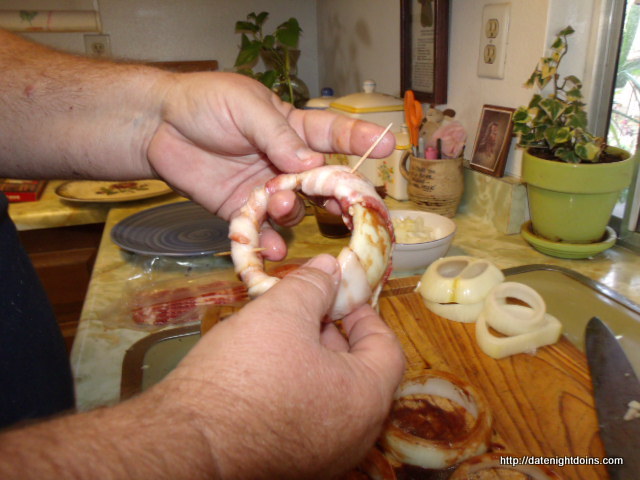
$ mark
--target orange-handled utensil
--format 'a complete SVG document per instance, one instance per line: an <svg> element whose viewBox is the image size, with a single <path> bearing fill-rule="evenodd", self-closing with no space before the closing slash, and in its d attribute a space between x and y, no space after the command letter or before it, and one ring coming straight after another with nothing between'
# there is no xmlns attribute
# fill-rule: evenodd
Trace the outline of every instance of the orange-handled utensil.
<svg viewBox="0 0 640 480"><path fill-rule="evenodd" d="M408 127L409 131L411 144L416 148L418 145L419 131L423 117L423 113L422 104L415 99L414 91L410 90L406 90L404 98L404 103L405 121Z"/></svg>

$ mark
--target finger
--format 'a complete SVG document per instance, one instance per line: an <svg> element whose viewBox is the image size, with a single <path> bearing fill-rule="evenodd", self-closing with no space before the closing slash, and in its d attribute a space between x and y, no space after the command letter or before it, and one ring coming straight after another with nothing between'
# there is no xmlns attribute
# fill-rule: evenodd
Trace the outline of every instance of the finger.
<svg viewBox="0 0 640 480"><path fill-rule="evenodd" d="M271 195L267 206L267 212L269 217L274 221L280 225L287 227L295 225L301 221L305 215L305 208L304 203L300 197L291 190L282 190Z"/></svg>
<svg viewBox="0 0 640 480"><path fill-rule="evenodd" d="M324 156L316 152L337 153L363 155L384 131L384 127L371 123L326 111L293 109L288 103L285 107L281 103L276 108L285 116L281 117L274 116L275 110L263 112L271 122L261 121L259 127L254 132L256 144L280 170L288 172L298 172L324 164ZM395 146L395 135L388 131L384 137L370 154L371 158L382 158L391 155ZM272 99L276 104L280 100ZM257 114L254 118L260 118Z"/></svg>
<svg viewBox="0 0 640 480"><path fill-rule="evenodd" d="M320 342L324 347L337 352L349 352L349 345L347 341L340 332L336 325L333 323L326 323L321 327L320 338Z"/></svg>
<svg viewBox="0 0 640 480"><path fill-rule="evenodd" d="M261 255L266 259L272 261L281 261L287 256L287 247L285 242L281 235L271 227L268 223L264 223L260 235L260 247L265 249L261 251Z"/></svg>
<svg viewBox="0 0 640 480"><path fill-rule="evenodd" d="M260 297L248 304L245 308L256 315L268 317L273 324L282 330L295 328L306 332L309 337L317 339L321 323L334 301L340 277L339 267L337 261L333 256L326 254L321 254L287 275Z"/></svg>
<svg viewBox="0 0 640 480"><path fill-rule="evenodd" d="M376 372L381 379L380 385L390 394L395 390L402 378L405 366L405 358L399 340L378 314L372 309L370 305L366 304L356 310L342 320L349 340L350 352L370 367L370 371Z"/></svg>
<svg viewBox="0 0 640 480"><path fill-rule="evenodd" d="M322 152L360 155L364 154L383 132L385 128L376 124L351 118L343 115L336 115L332 112L315 110L296 110L291 113L290 122L312 149ZM370 158L382 158L391 155L395 146L395 135L388 131L384 137L371 153Z"/></svg>

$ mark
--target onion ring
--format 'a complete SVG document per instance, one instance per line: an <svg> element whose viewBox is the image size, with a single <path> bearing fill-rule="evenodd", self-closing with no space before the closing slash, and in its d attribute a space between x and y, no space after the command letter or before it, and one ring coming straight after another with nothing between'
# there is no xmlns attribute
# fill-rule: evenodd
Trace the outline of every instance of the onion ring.
<svg viewBox="0 0 640 480"><path fill-rule="evenodd" d="M545 466L531 465L519 465L515 466L507 463L502 464L499 458L507 456L514 457L515 455L502 452L498 453L489 453L468 459L459 466L449 478L449 480L466 480L470 478L470 475L484 470L497 469L517 471L526 475L536 480L560 480L561 477Z"/></svg>
<svg viewBox="0 0 640 480"><path fill-rule="evenodd" d="M469 304L461 304L457 303L445 304L424 300L425 306L433 313L446 319L463 323L472 323L476 321L484 306L484 302L481 302Z"/></svg>
<svg viewBox="0 0 640 480"><path fill-rule="evenodd" d="M524 284L515 282L504 282L494 288L486 298L484 309L490 327L505 335L512 336L530 332L542 327L545 323L544 317L546 309L545 303L541 296L532 288ZM507 303L509 297L514 298L528 304L531 308L511 309Z"/></svg>
<svg viewBox="0 0 640 480"><path fill-rule="evenodd" d="M539 328L529 332L512 336L498 337L492 334L489 330L489 320L485 311L483 311L478 318L476 325L476 341L483 352L495 359L499 359L520 353L529 352L533 353L537 348L556 343L561 335L562 329L562 324L558 319L548 313L543 316L544 324ZM503 308L511 310L515 312L519 310L529 308L518 305L505 305ZM521 313L516 313L514 315L521 315Z"/></svg>
<svg viewBox="0 0 640 480"><path fill-rule="evenodd" d="M236 271L247 286L250 297L259 296L280 280L265 273L262 256L255 251L259 245L259 229L267 216L267 204L272 193L283 190L301 191L309 196L332 197L338 201L342 209L343 220L352 233L349 245L342 250L338 257L342 276L335 301L329 314L331 320L340 319L369 300L374 306L385 281L391 273L391 255L394 238L392 223L387 208L371 183L357 173L351 173L347 166L333 166L320 167L296 174L282 174L268 181L264 186L254 189L236 217L232 219L229 229L232 257Z"/></svg>
<svg viewBox="0 0 640 480"><path fill-rule="evenodd" d="M487 450L491 437L492 416L485 398L469 384L450 373L430 370L403 382L396 393L396 401L386 428L381 438L381 444L385 452L395 461L428 469L442 469L453 465L473 456L481 454ZM412 396L426 396L429 395L445 398L465 409L474 418L473 425L454 439L428 439L410 433L394 423L393 416L398 407L397 400Z"/></svg>
<svg viewBox="0 0 640 480"><path fill-rule="evenodd" d="M504 275L497 267L487 260L466 256L453 256L440 258L430 265L423 275L418 286L419 291L425 299L442 304L451 303L458 303L465 304L482 302L490 290L504 280Z"/></svg>

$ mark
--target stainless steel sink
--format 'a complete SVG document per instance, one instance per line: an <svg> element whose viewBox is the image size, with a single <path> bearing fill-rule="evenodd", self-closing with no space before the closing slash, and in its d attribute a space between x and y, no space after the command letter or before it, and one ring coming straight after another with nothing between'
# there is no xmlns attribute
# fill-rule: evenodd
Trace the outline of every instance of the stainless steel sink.
<svg viewBox="0 0 640 480"><path fill-rule="evenodd" d="M507 280L524 283L535 289L543 298L547 305L547 311L562 321L565 336L582 350L584 345L584 329L589 319L594 316L600 317L620 337L620 341L637 373L640 377L640 306L634 303L602 284L594 281L572 270L549 265L528 265L504 270ZM139 341L128 350L123 361L121 392L121 398L125 399L142 391L159 381L172 370L200 338L200 325L192 325L163 331L153 334Z"/></svg>

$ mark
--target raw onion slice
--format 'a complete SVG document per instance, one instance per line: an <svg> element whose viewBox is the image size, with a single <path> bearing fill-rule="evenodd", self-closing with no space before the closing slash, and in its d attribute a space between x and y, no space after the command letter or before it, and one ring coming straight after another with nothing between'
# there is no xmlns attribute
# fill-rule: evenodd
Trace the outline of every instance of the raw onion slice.
<svg viewBox="0 0 640 480"><path fill-rule="evenodd" d="M453 303L465 304L482 302L492 288L504 280L504 275L498 268L487 260L466 256L452 256L439 259L430 265L423 275L417 288L425 300L442 304Z"/></svg>
<svg viewBox="0 0 640 480"><path fill-rule="evenodd" d="M545 466L531 465L519 465L515 466L507 464L501 464L500 457L515 456L504 452L498 453L489 453L468 459L459 466L449 478L449 480L466 480L470 478L470 475L487 470L508 470L520 472L535 480L560 480L561 477Z"/></svg>
<svg viewBox="0 0 640 480"><path fill-rule="evenodd" d="M432 312L446 319L464 323L471 323L476 321L484 306L484 302L480 302L471 304L457 304L459 303L443 304L424 300L425 306Z"/></svg>
<svg viewBox="0 0 640 480"><path fill-rule="evenodd" d="M558 319L548 313L543 316L543 325L535 330L525 333L512 336L499 337L492 334L489 329L487 312L483 310L476 323L476 340L482 351L493 358L498 359L520 353L529 352L533 352L540 347L556 343L560 336L562 329L562 325ZM523 315L520 310L529 308L518 305L506 305L502 308L512 312L513 317Z"/></svg>
<svg viewBox="0 0 640 480"><path fill-rule="evenodd" d="M469 384L450 373L430 370L404 381L396 393L396 401L386 428L381 439L381 444L385 453L398 462L428 469L442 469L456 464L466 459L483 453L487 450L491 436L492 416L485 399ZM425 438L409 432L409 428L401 428L394 420L394 413L398 413L400 400L419 399L427 400L429 396L447 399L463 409L474 419L470 428L464 428L452 438ZM412 417L418 420L424 417L417 408Z"/></svg>
<svg viewBox="0 0 640 480"><path fill-rule="evenodd" d="M486 298L484 309L489 326L503 334L511 336L530 332L541 328L545 322L544 318L546 307L544 300L534 289L521 283L513 282L504 282L494 288ZM528 304L530 308L511 309L507 301L509 297Z"/></svg>

